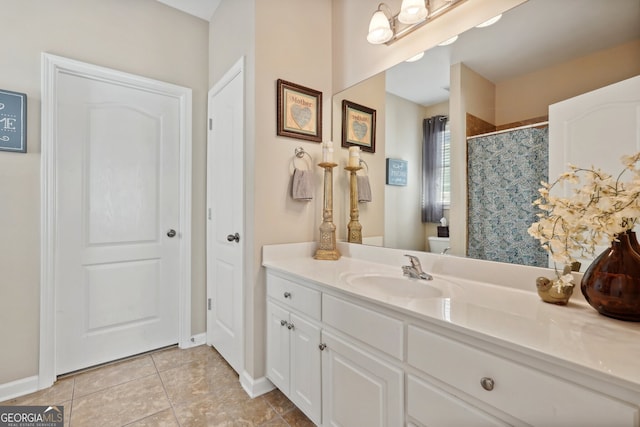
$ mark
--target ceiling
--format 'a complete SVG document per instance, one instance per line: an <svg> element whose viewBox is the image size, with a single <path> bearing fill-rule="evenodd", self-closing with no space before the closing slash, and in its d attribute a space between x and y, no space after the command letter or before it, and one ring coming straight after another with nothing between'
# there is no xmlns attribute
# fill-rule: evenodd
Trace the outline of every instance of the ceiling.
<svg viewBox="0 0 640 427"><path fill-rule="evenodd" d="M421 60L413 63L402 63L388 71L386 79L387 91L422 105L432 105L447 100L449 96L449 65L462 62L487 79L495 83L508 79L635 39L640 38L640 0L530 0L506 13L495 25L485 28L474 28L461 35L453 45L430 49Z"/></svg>
<svg viewBox="0 0 640 427"><path fill-rule="evenodd" d="M221 0L157 0L160 2L169 6L200 18L209 22Z"/></svg>

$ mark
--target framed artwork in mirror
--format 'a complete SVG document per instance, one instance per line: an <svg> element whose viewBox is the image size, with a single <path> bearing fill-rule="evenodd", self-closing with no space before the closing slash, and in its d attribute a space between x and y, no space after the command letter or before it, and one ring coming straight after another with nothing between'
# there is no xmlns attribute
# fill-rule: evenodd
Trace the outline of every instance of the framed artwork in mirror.
<svg viewBox="0 0 640 427"><path fill-rule="evenodd" d="M282 136L318 142L322 142L322 93L318 91L298 85L278 78L277 83L277 135Z"/></svg>
<svg viewBox="0 0 640 427"><path fill-rule="evenodd" d="M355 103L347 100L342 100L342 147L359 146L363 151L375 153L375 137L376 115L376 110Z"/></svg>

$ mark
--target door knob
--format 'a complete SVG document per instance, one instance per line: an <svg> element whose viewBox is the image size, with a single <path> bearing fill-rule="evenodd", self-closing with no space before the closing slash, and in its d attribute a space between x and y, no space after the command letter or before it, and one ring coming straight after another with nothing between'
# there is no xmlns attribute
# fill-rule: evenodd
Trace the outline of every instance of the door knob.
<svg viewBox="0 0 640 427"><path fill-rule="evenodd" d="M234 234L230 234L227 236L227 240L230 242L236 241L234 242L239 242L240 238L239 232Z"/></svg>
<svg viewBox="0 0 640 427"><path fill-rule="evenodd" d="M167 233L167 236L170 238L172 238L176 236L176 231L174 229L170 229Z"/></svg>

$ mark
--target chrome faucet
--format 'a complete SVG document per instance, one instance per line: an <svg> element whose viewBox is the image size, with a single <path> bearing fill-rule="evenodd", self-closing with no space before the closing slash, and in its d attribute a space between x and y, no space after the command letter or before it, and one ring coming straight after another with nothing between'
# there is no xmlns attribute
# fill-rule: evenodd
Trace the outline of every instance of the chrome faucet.
<svg viewBox="0 0 640 427"><path fill-rule="evenodd" d="M433 278L431 275L423 271L419 259L416 257L408 254L404 256L408 256L411 265L402 266L403 275L407 276L411 278L426 280L432 280Z"/></svg>

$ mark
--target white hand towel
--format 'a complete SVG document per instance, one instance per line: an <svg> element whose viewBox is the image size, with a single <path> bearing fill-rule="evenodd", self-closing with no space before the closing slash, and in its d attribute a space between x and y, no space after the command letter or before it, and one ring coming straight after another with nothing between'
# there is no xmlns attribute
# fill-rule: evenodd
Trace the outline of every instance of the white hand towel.
<svg viewBox="0 0 640 427"><path fill-rule="evenodd" d="M313 188L312 183L313 175L311 171L302 170L295 168L293 173L292 190L292 196L294 200L304 201L308 201L312 200L313 196Z"/></svg>
<svg viewBox="0 0 640 427"><path fill-rule="evenodd" d="M371 194L371 190L369 181L369 177L365 175L366 176L357 175L357 182L358 202L362 203L367 202L371 202L372 199Z"/></svg>

